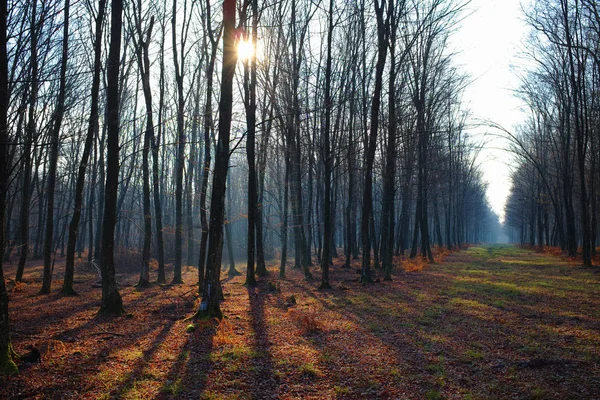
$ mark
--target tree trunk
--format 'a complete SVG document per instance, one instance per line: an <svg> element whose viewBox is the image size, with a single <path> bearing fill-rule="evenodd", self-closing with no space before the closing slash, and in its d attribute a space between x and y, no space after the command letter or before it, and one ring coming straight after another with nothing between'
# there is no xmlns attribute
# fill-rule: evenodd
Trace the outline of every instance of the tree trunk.
<svg viewBox="0 0 600 400"><path fill-rule="evenodd" d="M185 52L182 45L181 54L181 66L178 57L176 38L177 38L177 25L176 21L177 9L177 0L173 0L172 19L172 41L173 57L177 90L177 153L175 165L175 248L174 276L171 284L182 284L182 245L183 223L183 178L185 159L185 143L186 139L184 127L184 109L185 105L183 83L184 67L183 63Z"/></svg>
<svg viewBox="0 0 600 400"><path fill-rule="evenodd" d="M325 74L325 119L323 131L323 149L322 158L324 165L324 203L323 212L324 218L323 249L323 253L321 257L321 263L322 277L319 289L330 289L329 276L329 268L331 256L332 244L332 203L331 199L332 195L331 191L333 159L330 140L331 116L331 78L332 62L331 58L333 30L333 22L334 0L329 0L328 24L326 69Z"/></svg>
<svg viewBox="0 0 600 400"><path fill-rule="evenodd" d="M288 212L289 206L288 202L289 196L289 177L290 173L289 152L285 149L285 170L284 183L283 206L281 236L282 237L281 242L282 244L281 251L280 274L279 272L280 277L284 278L287 260L288 228Z"/></svg>
<svg viewBox="0 0 600 400"><path fill-rule="evenodd" d="M37 10L37 2L33 1L32 4L30 27L30 69L31 67L30 77L31 83L29 101L28 119L23 151L23 164L22 199L20 221L20 256L16 276L16 281L21 281L24 270L25 263L27 259L29 247L29 213L31 193L32 145L34 139L36 128L35 119L35 112L37 101L39 83L38 78L38 61L37 57L38 33L41 28L41 21L39 27L36 20Z"/></svg>
<svg viewBox="0 0 600 400"><path fill-rule="evenodd" d="M101 258L102 282L102 296L100 312L115 315L121 315L123 311L122 299L118 291L115 274L114 255L114 240L117 215L117 199L119 179L119 85L119 70L123 4L123 0L112 0L111 15L111 28L107 75L108 80L106 105L107 109L107 163L104 203L104 211L102 233Z"/></svg>
<svg viewBox="0 0 600 400"><path fill-rule="evenodd" d="M52 272L52 258L53 240L54 220L54 206L56 183L56 173L58 161L58 156L60 136L60 131L64 114L64 107L66 91L66 75L68 51L69 19L70 0L65 0L63 30L62 54L60 76L59 91L50 141L50 154L46 196L48 201L43 254L44 263L42 285L39 294L49 294L51 290Z"/></svg>
<svg viewBox="0 0 600 400"><path fill-rule="evenodd" d="M247 225L247 261L246 286L256 286L255 268L256 220L258 216L257 203L257 187L255 145L256 119L256 81L257 77L256 66L256 55L253 51L253 56L244 62L244 89L245 95L244 102L246 113L247 132L246 141L246 152L248 164ZM257 0L252 0L252 46L256 46L258 13L257 4ZM266 269L261 273L266 276Z"/></svg>
<svg viewBox="0 0 600 400"><path fill-rule="evenodd" d="M233 95L233 81L237 59L235 45L235 22L236 4L235 0L224 0L223 7L223 63L221 83L221 95L219 107L219 134L215 157L215 166L211 202L208 251L206 274L203 287L203 297L197 317L215 317L220 319L222 315L219 302L221 255L219 249L222 243L226 184L229 162L229 144L231 128Z"/></svg>
<svg viewBox="0 0 600 400"><path fill-rule="evenodd" d="M225 217L226 222L224 227L225 231L225 241L227 242L227 246L229 261L228 277L240 276L241 274L236 268L233 247L231 229L231 221L228 220L228 216L230 215L231 211L231 190L228 190L226 194L227 200L227 209ZM228 186L230 186L230 174L227 178Z"/></svg>
<svg viewBox="0 0 600 400"><path fill-rule="evenodd" d="M137 13L134 17L137 34L137 39L135 39L138 67L141 75L146 111L146 127L144 135L142 159L143 191L143 211L144 231L142 255L140 274L138 287L146 287L150 285L150 272L149 267L152 233L151 212L150 189L150 178L149 155L150 149L154 136L154 124L153 119L152 96L150 82L150 73L149 44L155 18L151 17L146 33L146 38L144 39L141 23L142 16L140 7L138 6Z"/></svg>
<svg viewBox="0 0 600 400"><path fill-rule="evenodd" d="M202 295L204 285L206 258L206 254L209 230L206 208L206 202L211 161L210 134L213 127L212 104L213 80L214 69L218 46L218 39L215 39L210 22L212 21L210 0L206 0L206 20L208 35L211 42L211 53L207 68L207 80L206 101L204 109L204 119L203 123L204 137L204 160L200 201L200 214L202 230L199 253L198 274L199 294Z"/></svg>
<svg viewBox="0 0 600 400"><path fill-rule="evenodd" d="M372 194L373 188L373 168L377 143L377 138L383 76L388 45L387 41L389 17L385 22L383 16L386 2L377 0L374 2L377 21L378 53L375 76L375 86L371 106L371 123L368 138L368 148L365 149L365 162L364 185L361 224L362 250L362 258L361 282L365 283L372 282L370 258L371 254L370 219L372 218L373 204Z"/></svg>
<svg viewBox="0 0 600 400"><path fill-rule="evenodd" d="M12 358L13 353L10 341L9 328L8 296L5 284L4 274L2 265L3 261L5 234L4 228L6 217L6 203L9 180L9 176L10 166L8 162L9 158L8 151L9 145L8 128L7 124L8 120L8 106L9 98L8 83L7 40L7 2L1 2L0 7L0 228L0 261L0 375L18 374L18 369Z"/></svg>
<svg viewBox="0 0 600 400"><path fill-rule="evenodd" d="M395 181L396 163L396 129L397 125L396 118L396 95L395 91L396 85L396 81L395 34L396 30L395 26L394 15L391 15L392 25L390 31L390 66L388 92L388 138L386 156L386 161L384 179L384 187L382 211L381 246L381 256L383 260L383 268L385 272L384 280L389 281L393 279L391 277L393 257L394 231L395 219L394 215L395 207L394 203L395 197L395 189L394 185ZM391 9L393 13L393 5Z"/></svg>

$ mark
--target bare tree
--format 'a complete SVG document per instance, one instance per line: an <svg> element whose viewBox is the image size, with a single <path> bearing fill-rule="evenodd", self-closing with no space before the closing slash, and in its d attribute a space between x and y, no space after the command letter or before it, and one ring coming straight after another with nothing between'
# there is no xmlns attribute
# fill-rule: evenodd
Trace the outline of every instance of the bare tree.
<svg viewBox="0 0 600 400"><path fill-rule="evenodd" d="M123 4L123 0L112 0L111 15L111 26L107 76L107 134L107 162L103 220L101 250L102 296L100 312L108 314L120 315L123 311L122 299L118 291L115 275L114 250L115 229L117 217L117 198L119 179L119 132L120 128L119 111L119 73Z"/></svg>

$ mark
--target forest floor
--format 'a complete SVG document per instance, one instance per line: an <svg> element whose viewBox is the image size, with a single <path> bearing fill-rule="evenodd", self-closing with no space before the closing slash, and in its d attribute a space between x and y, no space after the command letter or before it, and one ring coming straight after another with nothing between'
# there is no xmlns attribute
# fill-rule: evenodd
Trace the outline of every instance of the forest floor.
<svg viewBox="0 0 600 400"><path fill-rule="evenodd" d="M0 378L0 398L71 399L266 399L270 398L427 399L600 399L600 269L586 269L559 257L508 246L484 245L448 255L445 260L412 272L396 271L393 282L380 282L363 286L357 281L358 260L352 269L341 269L341 260L332 268L332 290L318 291L320 272L313 267L314 281L304 282L299 271L289 268L287 279L279 279L274 266L269 277L261 280L257 288L245 288L243 276L224 280L224 321L196 321L192 331L186 318L192 315L198 305L195 268L184 269L184 286L163 285L140 290L135 287L137 272L117 274L126 314L115 319L97 316L101 289L91 287L98 278L94 269L79 267L76 277L77 297L62 297L57 293L62 282L54 280L55 294L39 297L41 262L33 262L26 267L26 284L19 285L9 282L12 341L17 352L25 352L26 345L36 344L42 352L42 363L22 366L19 376ZM62 276L62 259L57 260L56 279ZM6 276L14 278L15 266L6 267Z"/></svg>

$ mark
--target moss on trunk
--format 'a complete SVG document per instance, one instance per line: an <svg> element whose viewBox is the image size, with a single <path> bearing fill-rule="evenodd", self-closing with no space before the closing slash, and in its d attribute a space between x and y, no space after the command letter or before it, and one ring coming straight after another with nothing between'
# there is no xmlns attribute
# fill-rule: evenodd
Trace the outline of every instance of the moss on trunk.
<svg viewBox="0 0 600 400"><path fill-rule="evenodd" d="M13 375L18 373L19 371L17 366L14 362L12 358L12 354L13 352L9 344L5 349L0 349L0 375Z"/></svg>

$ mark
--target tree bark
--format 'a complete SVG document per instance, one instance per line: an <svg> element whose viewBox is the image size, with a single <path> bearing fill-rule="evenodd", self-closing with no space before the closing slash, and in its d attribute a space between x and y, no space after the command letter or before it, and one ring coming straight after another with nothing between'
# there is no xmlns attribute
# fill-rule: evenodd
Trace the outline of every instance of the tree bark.
<svg viewBox="0 0 600 400"><path fill-rule="evenodd" d="M235 44L235 22L236 4L235 0L224 0L223 7L223 64L221 82L221 95L219 107L219 135L215 157L215 167L211 203L208 251L206 274L203 287L203 295L197 317L215 317L220 319L222 315L219 302L221 255L219 250L222 244L226 185L229 162L229 144L231 128L233 95L233 81L237 59Z"/></svg>
<svg viewBox="0 0 600 400"><path fill-rule="evenodd" d="M332 62L331 57L333 30L334 27L333 22L334 0L330 0L329 3L326 64L325 77L325 118L323 130L323 147L322 160L324 164L324 207L323 211L324 219L323 250L321 258L321 263L322 277L319 289L330 289L331 287L329 280L329 268L331 256L332 244L332 214L331 187L333 160L331 149L330 137L331 119L331 78Z"/></svg>
<svg viewBox="0 0 600 400"><path fill-rule="evenodd" d="M32 6L30 25L30 59L31 71L29 77L31 81L28 116L23 152L23 166L22 199L20 221L20 253L19 262L16 275L16 281L21 281L30 246L29 239L29 213L31 193L32 145L34 138L36 129L35 118L35 112L37 101L39 84L38 77L38 60L37 56L38 38L38 34L41 29L42 25L40 20L39 27L36 20L37 10L37 2L33 1Z"/></svg>
<svg viewBox="0 0 600 400"><path fill-rule="evenodd" d="M63 30L62 55L60 77L59 91L56 108L54 116L54 124L52 129L50 151L50 162L47 180L47 190L46 194L48 201L47 208L46 227L43 254L44 262L42 286L38 294L49 294L51 290L51 285L53 268L52 261L53 236L54 224L54 206L56 183L56 176L60 136L60 131L64 114L64 108L66 92L66 75L68 52L69 18L70 0L65 0Z"/></svg>
<svg viewBox="0 0 600 400"><path fill-rule="evenodd" d="M212 103L213 81L214 68L218 47L218 38L215 39L214 34L210 25L211 21L211 9L210 0L206 0L206 21L208 36L210 40L211 48L211 53L207 68L207 80L206 101L204 109L204 119L203 123L204 139L204 160L200 200L200 214L202 230L199 253L198 274L199 294L202 295L204 284L205 275L206 255L209 231L206 200L207 198L209 175L211 162L211 150L210 146L211 138L210 132L213 127L213 114Z"/></svg>
<svg viewBox="0 0 600 400"><path fill-rule="evenodd" d="M144 232L140 277L138 283L138 287L146 287L150 285L150 273L149 266L152 234L150 188L150 176L149 155L150 149L154 136L154 124L153 119L152 96L150 82L150 72L149 45L152 33L154 22L154 17L151 17L145 39L142 29L141 2L138 2L137 13L134 11L134 17L137 36L134 40L136 47L136 51L138 66L141 76L144 97L146 110L146 128L144 133L142 159L143 191L143 210Z"/></svg>
<svg viewBox="0 0 600 400"><path fill-rule="evenodd" d="M4 229L6 216L6 208L10 166L8 161L9 159L8 151L9 147L8 126L8 108L9 98L8 79L7 42L7 2L1 2L0 5L0 245L0 280L0 375L18 374L18 369L12 358L13 353L10 341L10 337L8 304L9 300L5 284L4 275L2 264L4 259L3 255L4 251L5 233Z"/></svg>
<svg viewBox="0 0 600 400"><path fill-rule="evenodd" d="M388 30L389 18L384 22L385 0L375 0L374 4L377 21L378 53L375 76L375 86L371 106L371 121L368 138L368 146L365 150L365 162L364 185L361 221L362 253L362 257L361 282L365 283L372 282L371 271L371 254L370 219L372 217L373 201L372 197L373 185L373 168L377 143L377 134L379 122L379 112L381 99L382 83L388 44Z"/></svg>
<svg viewBox="0 0 600 400"><path fill-rule="evenodd" d="M258 216L257 203L257 188L256 165L255 144L256 122L256 81L257 77L256 68L256 52L254 51L252 57L244 62L244 87L245 97L244 101L246 113L247 132L246 141L246 151L248 166L247 221L247 269L245 286L256 286L255 267L256 225L256 220ZM256 45L258 13L257 4L257 0L252 0L252 37L251 44L254 48ZM266 268L261 274L266 276Z"/></svg>
<svg viewBox="0 0 600 400"><path fill-rule="evenodd" d="M111 15L111 28L107 75L107 99L106 103L107 111L107 162L102 235L101 254L102 286L102 296L100 313L116 315L121 315L123 311L122 299L118 291L115 274L114 255L114 240L117 215L117 199L119 179L119 74L121 36L122 24L123 0L112 0Z"/></svg>

